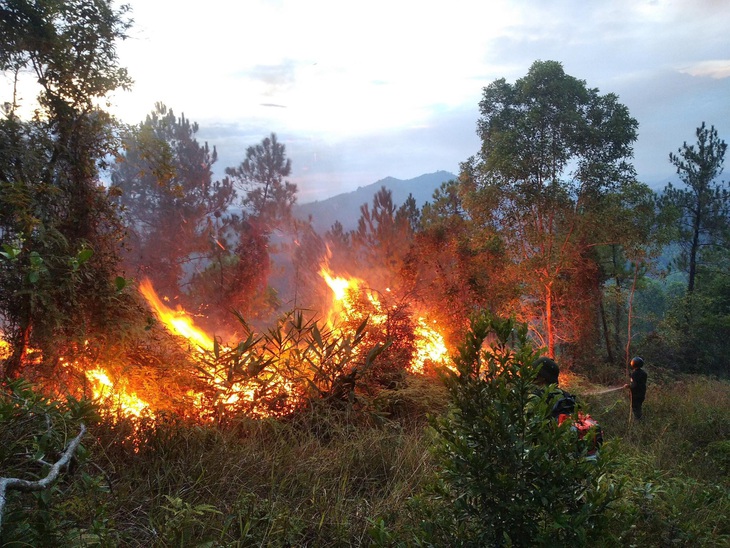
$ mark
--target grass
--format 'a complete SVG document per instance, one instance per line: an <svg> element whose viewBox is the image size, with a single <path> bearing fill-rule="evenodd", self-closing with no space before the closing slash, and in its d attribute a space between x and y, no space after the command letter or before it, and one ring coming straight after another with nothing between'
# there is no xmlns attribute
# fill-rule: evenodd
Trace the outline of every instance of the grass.
<svg viewBox="0 0 730 548"><path fill-rule="evenodd" d="M611 393L590 399L591 409L617 448L617 475L624 483L624 497L615 512L613 529L619 546L727 546L730 542L730 483L728 475L728 441L730 437L730 384L726 381L697 376L677 376L658 371L650 371L650 382L644 407L644 420L638 423L631 418L628 399L625 393Z"/></svg>
<svg viewBox="0 0 730 548"><path fill-rule="evenodd" d="M241 437L211 429L180 427L165 435L165 442L139 452L115 479L127 488L126 504L117 506L114 511L117 523L127 523L124 542L136 546L172 545L189 546L206 541L245 546L301 546L313 543L320 546L366 543L369 517L380 515L389 508L398 506L412 493L417 490L427 462L427 448L419 429L385 428L336 428L323 437L313 432L273 423L256 426L248 436ZM135 527L140 521L145 527Z"/></svg>
<svg viewBox="0 0 730 548"><path fill-rule="evenodd" d="M390 526L397 528L407 501L423 489L423 484L431 475L432 466L423 409L417 418L405 411L411 398L443 406L445 402L441 386L416 378L404 395L382 394L377 414L355 418L331 409L315 409L295 421L243 419L225 429L187 424L180 421L152 424L144 429L145 441L136 451L120 448L120 437L128 433L106 422L96 428L97 441L91 449L100 468L107 471L113 488L104 504L107 527L104 542L133 546L365 546L371 544L370 529L386 515ZM398 420L383 418L384 407L400 414Z"/></svg>
<svg viewBox="0 0 730 548"><path fill-rule="evenodd" d="M295 420L241 420L224 428L190 424L174 418L136 426L104 420L92 426L93 438L86 438L89 459L68 473L44 501L29 494L13 495L4 546L24 546L30 530L36 531L37 546L271 546L413 546L428 515L423 506L439 505L428 489L436 468L430 452L432 437L424 415L441 411L445 404L443 388L434 379L411 379L407 390L382 393L367 414L355 416L317 406ZM627 394L622 391L584 397L592 415L603 425L607 440L606 458L614 458L613 479L623 485L621 499L608 511L609 531L603 546L727 546L730 542L730 383L704 377L678 377L651 370L643 423L631 421ZM576 376L573 385L586 393L591 383ZM134 443L133 434L143 441Z"/></svg>

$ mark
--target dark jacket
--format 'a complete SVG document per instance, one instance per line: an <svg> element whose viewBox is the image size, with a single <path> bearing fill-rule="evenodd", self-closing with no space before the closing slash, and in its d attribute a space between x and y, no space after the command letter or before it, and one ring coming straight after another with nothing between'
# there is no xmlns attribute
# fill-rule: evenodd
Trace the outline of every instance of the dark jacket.
<svg viewBox="0 0 730 548"><path fill-rule="evenodd" d="M558 420L561 415L571 415L574 413L576 405L576 400L574 396L556 386L552 386L552 389L550 390L546 399L552 418ZM536 396L541 397L546 389L546 387L540 387L535 392Z"/></svg>
<svg viewBox="0 0 730 548"><path fill-rule="evenodd" d="M636 402L645 400L647 381L648 375L641 367L633 370L630 376L631 381L629 387L631 391L632 401Z"/></svg>

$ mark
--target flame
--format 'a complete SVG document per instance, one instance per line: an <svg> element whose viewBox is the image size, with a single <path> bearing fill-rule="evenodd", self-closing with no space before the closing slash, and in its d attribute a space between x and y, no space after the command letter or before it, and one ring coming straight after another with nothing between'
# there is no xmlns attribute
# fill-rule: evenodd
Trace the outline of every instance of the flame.
<svg viewBox="0 0 730 548"><path fill-rule="evenodd" d="M334 275L327 266L323 265L320 269L320 274L332 292L332 306L329 312L328 319L331 326L334 318L345 319L352 317L355 312L355 299L363 291L374 311L368 319L373 326L384 325L387 321L387 313L382 304L377 292L366 288L366 283L361 279L353 277L349 278ZM425 317L421 316L415 320L416 325L414 329L416 352L407 369L413 373L424 373L427 361L437 366L449 366L449 355L443 336L435 328L430 325ZM391 288L386 288L385 293L391 293Z"/></svg>
<svg viewBox="0 0 730 548"><path fill-rule="evenodd" d="M153 309L159 321L163 323L171 332L185 338L203 350L212 351L214 347L213 339L200 329L196 328L192 319L179 305L177 310L173 310L166 306L155 292L149 279L145 279L140 283L139 290Z"/></svg>
<svg viewBox="0 0 730 548"><path fill-rule="evenodd" d="M320 270L320 274L332 292L332 301L327 318L328 324L332 327L339 319L351 317L354 313L355 309L353 296L357 295L364 282L357 278L346 278L334 275L327 266L322 266Z"/></svg>
<svg viewBox="0 0 730 548"><path fill-rule="evenodd" d="M255 379L237 380L225 361L219 361L219 354L231 356L237 349L215 344L215 339L196 326L192 317L181 307L171 308L156 293L149 279L143 279L139 286L140 293L145 298L156 318L171 333L185 339L196 350L191 353L198 370L205 373L197 378L209 384L202 390L189 390L181 395L191 408L199 411L201 418L211 418L210 410L241 406L253 416L262 417L272 413L284 414L302 404L306 398L305 391L300 386L302 379L290 377L275 368L259 371ZM331 291L331 301L326 312L327 322L332 331L339 332L359 323L367 313L370 326L384 330L394 311L400 313L411 308L392 303L399 301L389 287L380 292L372 289L364 279L335 275L326 265L321 267L320 274ZM125 379L111 363L86 363L61 357L61 364L69 373L82 372L95 399L129 417L148 417L154 420L159 396ZM411 373L424 373L429 366L448 366L448 352L445 342L434 321L429 321L427 314L413 314L410 320L415 338L415 349L411 362L405 366ZM277 354L265 347L261 350L263 359L272 358L286 363L301 350L294 345L279 348ZM10 355L11 349L7 342L0 338L0 359ZM280 400L276 412L258 402ZM39 359L40 351L28 349L27 359Z"/></svg>
<svg viewBox="0 0 730 548"><path fill-rule="evenodd" d="M141 399L134 393L127 392L123 386L121 381L115 384L110 379L106 371L101 368L86 371L86 377L90 384L94 398L101 401L110 400L126 415L131 415L139 417L145 414L154 418L154 414L150 412L150 408L149 404Z"/></svg>
<svg viewBox="0 0 730 548"><path fill-rule="evenodd" d="M213 338L196 326L191 316L180 305L174 310L165 305L155 291L149 279L144 279L140 284L140 292L152 308L158 320L171 332L187 340L197 347L201 353L213 352L215 344ZM199 368L208 372L204 379L218 390L217 405L226 406L241 401L253 402L255 398L255 387L242 382L230 383L226 377L225 371L217 371L208 363L201 359L198 364ZM190 390L186 395L196 408L203 408L204 396L200 393ZM222 344L218 350L225 352L231 349Z"/></svg>
<svg viewBox="0 0 730 548"><path fill-rule="evenodd" d="M411 364L411 369L413 372L424 373L426 362L429 361L437 365L450 366L449 354L443 336L435 329L429 326L425 318L419 317L417 321L417 325L415 329L416 339L416 354Z"/></svg>
<svg viewBox="0 0 730 548"><path fill-rule="evenodd" d="M12 350L8 342L7 343L4 339L0 339L0 360L2 360L6 359L10 357L12 353Z"/></svg>

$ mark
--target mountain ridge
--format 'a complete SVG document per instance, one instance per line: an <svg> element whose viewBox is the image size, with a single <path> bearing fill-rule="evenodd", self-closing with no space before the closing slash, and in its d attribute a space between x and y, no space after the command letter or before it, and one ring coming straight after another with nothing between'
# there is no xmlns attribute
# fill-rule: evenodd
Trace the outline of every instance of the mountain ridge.
<svg viewBox="0 0 730 548"><path fill-rule="evenodd" d="M295 217L302 220L311 219L312 225L317 232L322 234L331 228L335 221L340 221L345 231L354 230L357 226L357 222L360 216L360 208L364 203L371 204L376 193L383 187L391 191L394 205L399 206L403 204L409 195L413 196L419 208L432 199L433 192L444 182L456 179L456 174L441 170L433 173L426 174L410 179L404 180L389 176L350 192L342 193L326 199L300 204L295 204L292 211Z"/></svg>

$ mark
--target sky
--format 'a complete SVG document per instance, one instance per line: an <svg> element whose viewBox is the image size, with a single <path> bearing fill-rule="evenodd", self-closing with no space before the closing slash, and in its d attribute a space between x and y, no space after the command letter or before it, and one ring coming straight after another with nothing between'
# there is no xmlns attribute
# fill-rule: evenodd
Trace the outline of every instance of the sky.
<svg viewBox="0 0 730 548"><path fill-rule="evenodd" d="M304 203L347 192L390 176L405 180L444 169L458 175L459 165L480 150L476 127L483 88L501 77L511 83L526 75L534 60L559 60L566 73L605 93L616 93L639 123L634 162L640 180L657 187L677 178L668 156L686 141L693 144L699 124L715 125L722 139L730 140L730 0L480 0L239 0L128 0L134 25L118 48L119 59L135 82L130 92L116 92L111 110L126 123L140 123L159 101L199 124L198 139L218 149L217 175L243 161L246 149L274 132L292 161L291 181L299 185L298 202Z"/></svg>

